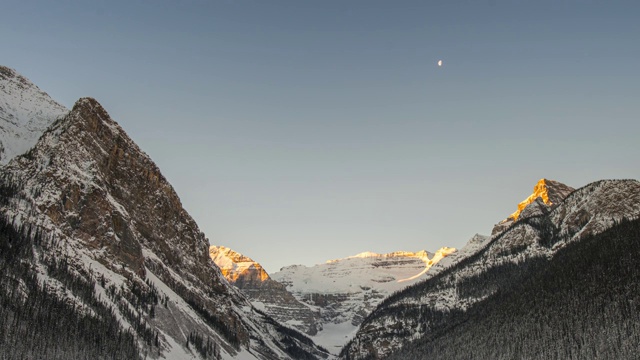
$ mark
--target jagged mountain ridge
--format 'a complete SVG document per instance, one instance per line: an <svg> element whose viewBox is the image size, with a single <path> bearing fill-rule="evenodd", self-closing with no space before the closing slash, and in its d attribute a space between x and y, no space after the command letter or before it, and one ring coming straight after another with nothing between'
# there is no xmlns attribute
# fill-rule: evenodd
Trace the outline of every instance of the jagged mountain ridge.
<svg viewBox="0 0 640 360"><path fill-rule="evenodd" d="M136 341L142 352L152 357L190 358L205 356L192 347L186 348L188 335L212 340L223 358L236 357L265 359L286 358L322 358L328 356L304 336L284 327L253 307L237 290L230 286L208 256L209 242L182 206L176 193L151 160L126 134L94 99L84 98L78 101L67 115L55 121L40 138L34 148L1 168L0 184L3 190L3 199L0 213L10 224L37 233L51 243L47 255L34 248L38 276L46 288L65 296L64 286L51 276L43 259L50 257L65 260L72 273L89 281L99 280L95 290L106 306L116 312L123 328L135 329ZM142 306L149 298L154 293L155 302ZM153 336L157 345L149 345L148 336ZM164 299L164 306L158 306L158 298ZM81 308L83 301L73 298Z"/></svg>
<svg viewBox="0 0 640 360"><path fill-rule="evenodd" d="M52 99L29 80L10 68L0 65L0 165L5 165L16 156L24 153L36 144L38 139L55 120L66 114L69 110Z"/></svg>
<svg viewBox="0 0 640 360"><path fill-rule="evenodd" d="M247 296L254 306L262 310L281 323L297 329L309 335L316 335L322 327L318 312L313 311L310 307L297 300L286 288L283 284L271 279L261 265L250 258L223 246L210 246L210 255L214 263L221 269L222 273L229 282L238 288Z"/></svg>
<svg viewBox="0 0 640 360"><path fill-rule="evenodd" d="M590 184L571 193L552 210L526 217L526 207L518 219L509 227L493 236L474 253L444 270L425 282L406 289L386 299L363 322L355 338L342 350L341 357L347 359L385 358L396 352L407 353L405 346L455 325L447 319L464 319L465 312L470 309L479 309L484 302L500 293L501 289L509 289L528 278L531 274L519 267L528 264L535 264L535 260L552 261L556 253L569 244L598 235L625 219L636 219L640 214L640 182L633 180L606 180ZM533 201L529 206L538 207ZM506 270L518 268L518 272Z"/></svg>

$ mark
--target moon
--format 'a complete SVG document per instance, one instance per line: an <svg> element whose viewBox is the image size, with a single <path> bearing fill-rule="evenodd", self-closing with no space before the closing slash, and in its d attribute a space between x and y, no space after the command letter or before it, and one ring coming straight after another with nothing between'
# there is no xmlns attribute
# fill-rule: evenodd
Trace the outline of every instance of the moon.
<svg viewBox="0 0 640 360"><path fill-rule="evenodd" d="M437 64L440 68L442 66L443 62L442 60L438 60Z"/></svg>

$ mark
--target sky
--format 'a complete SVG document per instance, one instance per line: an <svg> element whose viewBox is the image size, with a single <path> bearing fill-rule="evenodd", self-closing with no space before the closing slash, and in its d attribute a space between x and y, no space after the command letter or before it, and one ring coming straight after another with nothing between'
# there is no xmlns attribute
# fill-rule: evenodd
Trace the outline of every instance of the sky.
<svg viewBox="0 0 640 360"><path fill-rule="evenodd" d="M541 177L553 179L577 188L599 179L640 178L640 1L453 1L279 1L139 1L55 1L4 0L0 14L0 64L14 68L68 108L80 97L94 96L140 147L156 162L212 244L227 246L260 262L271 273L289 264L311 265L364 252L434 251L443 246L462 247L475 233L490 234L493 225L512 213Z"/></svg>

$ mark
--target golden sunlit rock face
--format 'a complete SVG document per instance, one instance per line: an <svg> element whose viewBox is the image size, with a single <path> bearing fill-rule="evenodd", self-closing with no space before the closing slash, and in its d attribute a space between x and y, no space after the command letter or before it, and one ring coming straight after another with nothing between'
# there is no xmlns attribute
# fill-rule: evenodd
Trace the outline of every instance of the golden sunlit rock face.
<svg viewBox="0 0 640 360"><path fill-rule="evenodd" d="M518 204L518 210L505 219L495 225L492 231L492 235L497 234L507 229L515 222L522 217L528 217L534 214L552 210L556 206L563 202L566 197L575 190L571 187L557 181L543 178L537 182L531 195L526 199Z"/></svg>
<svg viewBox="0 0 640 360"><path fill-rule="evenodd" d="M220 269L223 275L230 283L234 284L240 281L245 282L263 282L271 278L270 277L260 264L250 258L223 246L210 246L210 257Z"/></svg>
<svg viewBox="0 0 640 360"><path fill-rule="evenodd" d="M552 205L552 203L549 199L547 184L547 180L543 178L535 185L533 193L526 199L518 204L518 210L508 217L514 219L512 220L517 220L521 212L530 204L540 197L546 205Z"/></svg>
<svg viewBox="0 0 640 360"><path fill-rule="evenodd" d="M428 265L434 265L438 262L443 258L450 255L458 250L456 248L448 247L443 247L438 250L437 250L432 259L429 260Z"/></svg>

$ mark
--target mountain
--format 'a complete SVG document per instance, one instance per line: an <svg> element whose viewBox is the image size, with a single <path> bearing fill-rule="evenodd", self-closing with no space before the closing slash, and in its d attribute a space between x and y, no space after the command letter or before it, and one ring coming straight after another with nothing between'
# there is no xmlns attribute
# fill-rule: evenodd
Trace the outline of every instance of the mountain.
<svg viewBox="0 0 640 360"><path fill-rule="evenodd" d="M318 313L303 303L299 301L288 291L284 285L271 279L261 265L250 258L223 246L210 246L210 255L213 261L221 270L226 279L242 291L255 307L263 311L276 320L288 326L292 327L309 335L316 335L322 328Z"/></svg>
<svg viewBox="0 0 640 360"><path fill-rule="evenodd" d="M639 335L636 309L640 296L637 291L638 259L640 200L640 182L633 180L602 180L573 191L562 200L557 199L552 209L541 207L540 201L534 200L527 205L509 227L494 235L466 257L427 280L405 289L385 299L363 322L354 338L343 349L340 355L344 359L365 359L384 358L397 359L438 357L480 359L545 358L629 358L636 355Z"/></svg>
<svg viewBox="0 0 640 360"><path fill-rule="evenodd" d="M38 139L51 124L58 118L70 111L52 99L29 80L19 74L14 70L4 66L0 66L0 165L5 165L16 156L24 153L36 144Z"/></svg>
<svg viewBox="0 0 640 360"><path fill-rule="evenodd" d="M455 249L445 247L432 254L425 251L415 252L397 252L386 254L367 252L341 259L330 260L325 263L311 267L296 265L285 267L271 276L255 261L224 246L210 246L210 255L228 281L240 289L251 301L253 305L282 323L307 333L318 344L337 354L340 349L353 334L364 317L384 298L394 292L431 276L432 271L441 271L440 263L454 263L464 258L466 253L458 253ZM469 243L480 244L488 238L477 234Z"/></svg>
<svg viewBox="0 0 640 360"><path fill-rule="evenodd" d="M387 296L399 290L426 278L433 266L450 254L455 253L455 249L445 247L432 254L425 251L413 252L398 252L383 254L368 252L345 258L334 260L310 267L299 265L288 266L273 274L272 278L281 283L299 300L320 314L322 328L312 338L317 343L336 353L354 333L364 318Z"/></svg>
<svg viewBox="0 0 640 360"><path fill-rule="evenodd" d="M121 358L173 358L315 359L329 356L307 337L277 322L256 308L224 278L209 256L209 242L182 205L178 196L154 163L93 98L82 98L67 112L53 121L32 148L0 168L0 260L3 273L2 314L0 341L5 356L23 358L113 358L114 349L121 349ZM57 108L22 77L12 73L15 80L26 86L4 87L3 104L15 103L14 99L21 99L21 107L3 107L3 118L21 119L17 126L25 123L24 113L42 114L48 122L53 113L37 109ZM0 141L9 145L8 134L4 133Z"/></svg>
<svg viewBox="0 0 640 360"><path fill-rule="evenodd" d="M506 229L521 216L528 217L534 215L540 215L552 209L576 189L556 181L543 178L537 182L531 195L517 205L517 210L508 217L495 225L492 231L492 236Z"/></svg>

